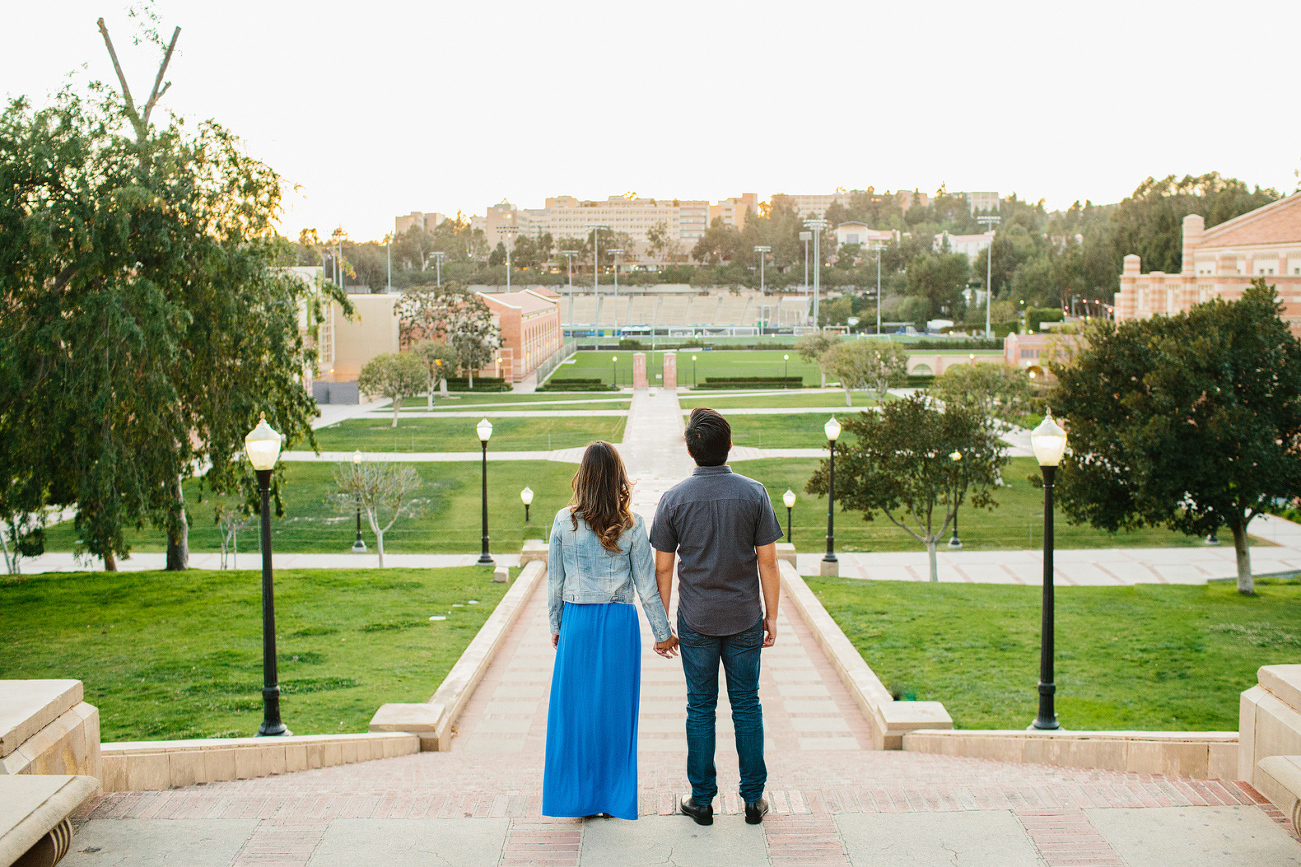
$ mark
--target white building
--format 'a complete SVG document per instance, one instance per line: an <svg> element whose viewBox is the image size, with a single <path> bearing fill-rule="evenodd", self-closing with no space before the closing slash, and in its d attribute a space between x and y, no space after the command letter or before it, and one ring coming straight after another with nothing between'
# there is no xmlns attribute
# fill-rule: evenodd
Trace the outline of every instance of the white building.
<svg viewBox="0 0 1301 867"><path fill-rule="evenodd" d="M973 264L980 252L988 248L992 242L995 233L991 231L983 234L971 235L956 235L945 232L935 236L933 240L933 249L938 252L944 249L945 242L947 242L949 251L953 253L963 253Z"/></svg>
<svg viewBox="0 0 1301 867"><path fill-rule="evenodd" d="M837 245L855 244L862 245L865 249L873 245L894 243L898 241L899 233L893 230L878 230L869 228L866 224L854 221L847 221L836 225L835 232Z"/></svg>

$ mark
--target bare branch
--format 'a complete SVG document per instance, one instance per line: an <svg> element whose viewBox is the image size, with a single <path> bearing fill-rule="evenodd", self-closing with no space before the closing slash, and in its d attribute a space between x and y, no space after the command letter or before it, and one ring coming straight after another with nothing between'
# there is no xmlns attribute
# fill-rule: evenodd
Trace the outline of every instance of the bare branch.
<svg viewBox="0 0 1301 867"><path fill-rule="evenodd" d="M150 97L145 106L143 117L143 122L147 128L150 114L158 101L170 86L170 82L164 83L163 79L179 37L180 27L176 26L171 40L159 69Z"/></svg>
<svg viewBox="0 0 1301 867"><path fill-rule="evenodd" d="M97 23L104 40L120 83L128 112L138 130L140 118L135 108L128 84L120 64L103 18L99 18Z"/></svg>

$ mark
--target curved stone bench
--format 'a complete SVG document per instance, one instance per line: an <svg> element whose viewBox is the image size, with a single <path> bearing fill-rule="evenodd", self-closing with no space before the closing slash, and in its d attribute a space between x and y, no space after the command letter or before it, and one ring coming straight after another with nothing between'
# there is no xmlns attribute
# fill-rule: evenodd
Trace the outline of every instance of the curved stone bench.
<svg viewBox="0 0 1301 867"><path fill-rule="evenodd" d="M21 774L0 776L0 867L52 867L66 855L72 838L71 814L99 791L99 781L93 777L83 776Z"/></svg>
<svg viewBox="0 0 1301 867"><path fill-rule="evenodd" d="M1274 805L1291 818L1294 829L1301 835L1301 756L1273 755L1260 760L1257 765L1258 773L1256 787L1269 798Z"/></svg>

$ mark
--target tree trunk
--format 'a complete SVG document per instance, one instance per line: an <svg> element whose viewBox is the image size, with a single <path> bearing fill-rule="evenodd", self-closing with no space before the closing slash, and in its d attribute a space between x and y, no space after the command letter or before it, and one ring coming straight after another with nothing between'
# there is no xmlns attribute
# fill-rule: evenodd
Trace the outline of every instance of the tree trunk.
<svg viewBox="0 0 1301 867"><path fill-rule="evenodd" d="M473 386L473 371L468 369L467 368L468 389L472 392Z"/></svg>
<svg viewBox="0 0 1301 867"><path fill-rule="evenodd" d="M936 548L936 537L932 536L927 536L925 542L927 548L929 564L929 578L930 582L938 582L937 555Z"/></svg>
<svg viewBox="0 0 1301 867"><path fill-rule="evenodd" d="M844 390L845 392L846 406L852 408L851 390L847 386Z"/></svg>
<svg viewBox="0 0 1301 867"><path fill-rule="evenodd" d="M117 572L118 570L115 554L110 550L103 555L104 567L105 572Z"/></svg>
<svg viewBox="0 0 1301 867"><path fill-rule="evenodd" d="M431 377L428 384L427 395L427 410L432 411L434 404L434 394L435 382L433 378Z"/></svg>
<svg viewBox="0 0 1301 867"><path fill-rule="evenodd" d="M378 567L384 567L384 556L383 531L377 529L375 530L376 538L376 545L378 556Z"/></svg>
<svg viewBox="0 0 1301 867"><path fill-rule="evenodd" d="M1238 592L1245 595L1254 595L1254 580L1251 569L1247 534L1245 521L1238 520L1229 525L1233 534L1238 574L1237 585Z"/></svg>
<svg viewBox="0 0 1301 867"><path fill-rule="evenodd" d="M168 529L168 538L166 562L166 571L186 571L188 567L188 521L185 509L182 482L179 473L175 480L173 490L174 498L172 507L176 512L175 518Z"/></svg>
<svg viewBox="0 0 1301 867"><path fill-rule="evenodd" d="M448 389L447 379L444 377L440 379L439 387L441 395L445 397L449 394Z"/></svg>
<svg viewBox="0 0 1301 867"><path fill-rule="evenodd" d="M392 402L393 406L393 417L391 427L395 429L398 425L399 414L403 403L403 396L399 395L394 397Z"/></svg>

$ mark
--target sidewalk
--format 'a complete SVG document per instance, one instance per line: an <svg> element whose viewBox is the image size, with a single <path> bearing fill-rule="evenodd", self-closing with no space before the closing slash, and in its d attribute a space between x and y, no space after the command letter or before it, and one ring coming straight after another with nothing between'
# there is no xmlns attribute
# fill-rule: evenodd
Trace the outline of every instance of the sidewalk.
<svg viewBox="0 0 1301 867"><path fill-rule="evenodd" d="M721 791L715 824L707 829L676 813L685 780L685 688L681 665L654 655L644 617L639 755L641 820L556 820L540 816L542 759L552 661L543 592L535 592L464 710L451 750L236 782L216 783L162 792L114 794L101 798L84 813L67 865L239 865L457 865L629 867L656 865L918 865L978 865L984 867L1215 865L1301 865L1301 845L1255 791L1239 784L871 750L868 725L805 625L788 603L779 609L777 646L765 652L761 681L772 813L760 827L744 824L735 792L738 777L726 697L720 695L718 761ZM636 482L635 507L644 516L661 493L691 469L680 440L681 413L676 394L636 394L622 453ZM292 702L283 709L292 725Z"/></svg>

